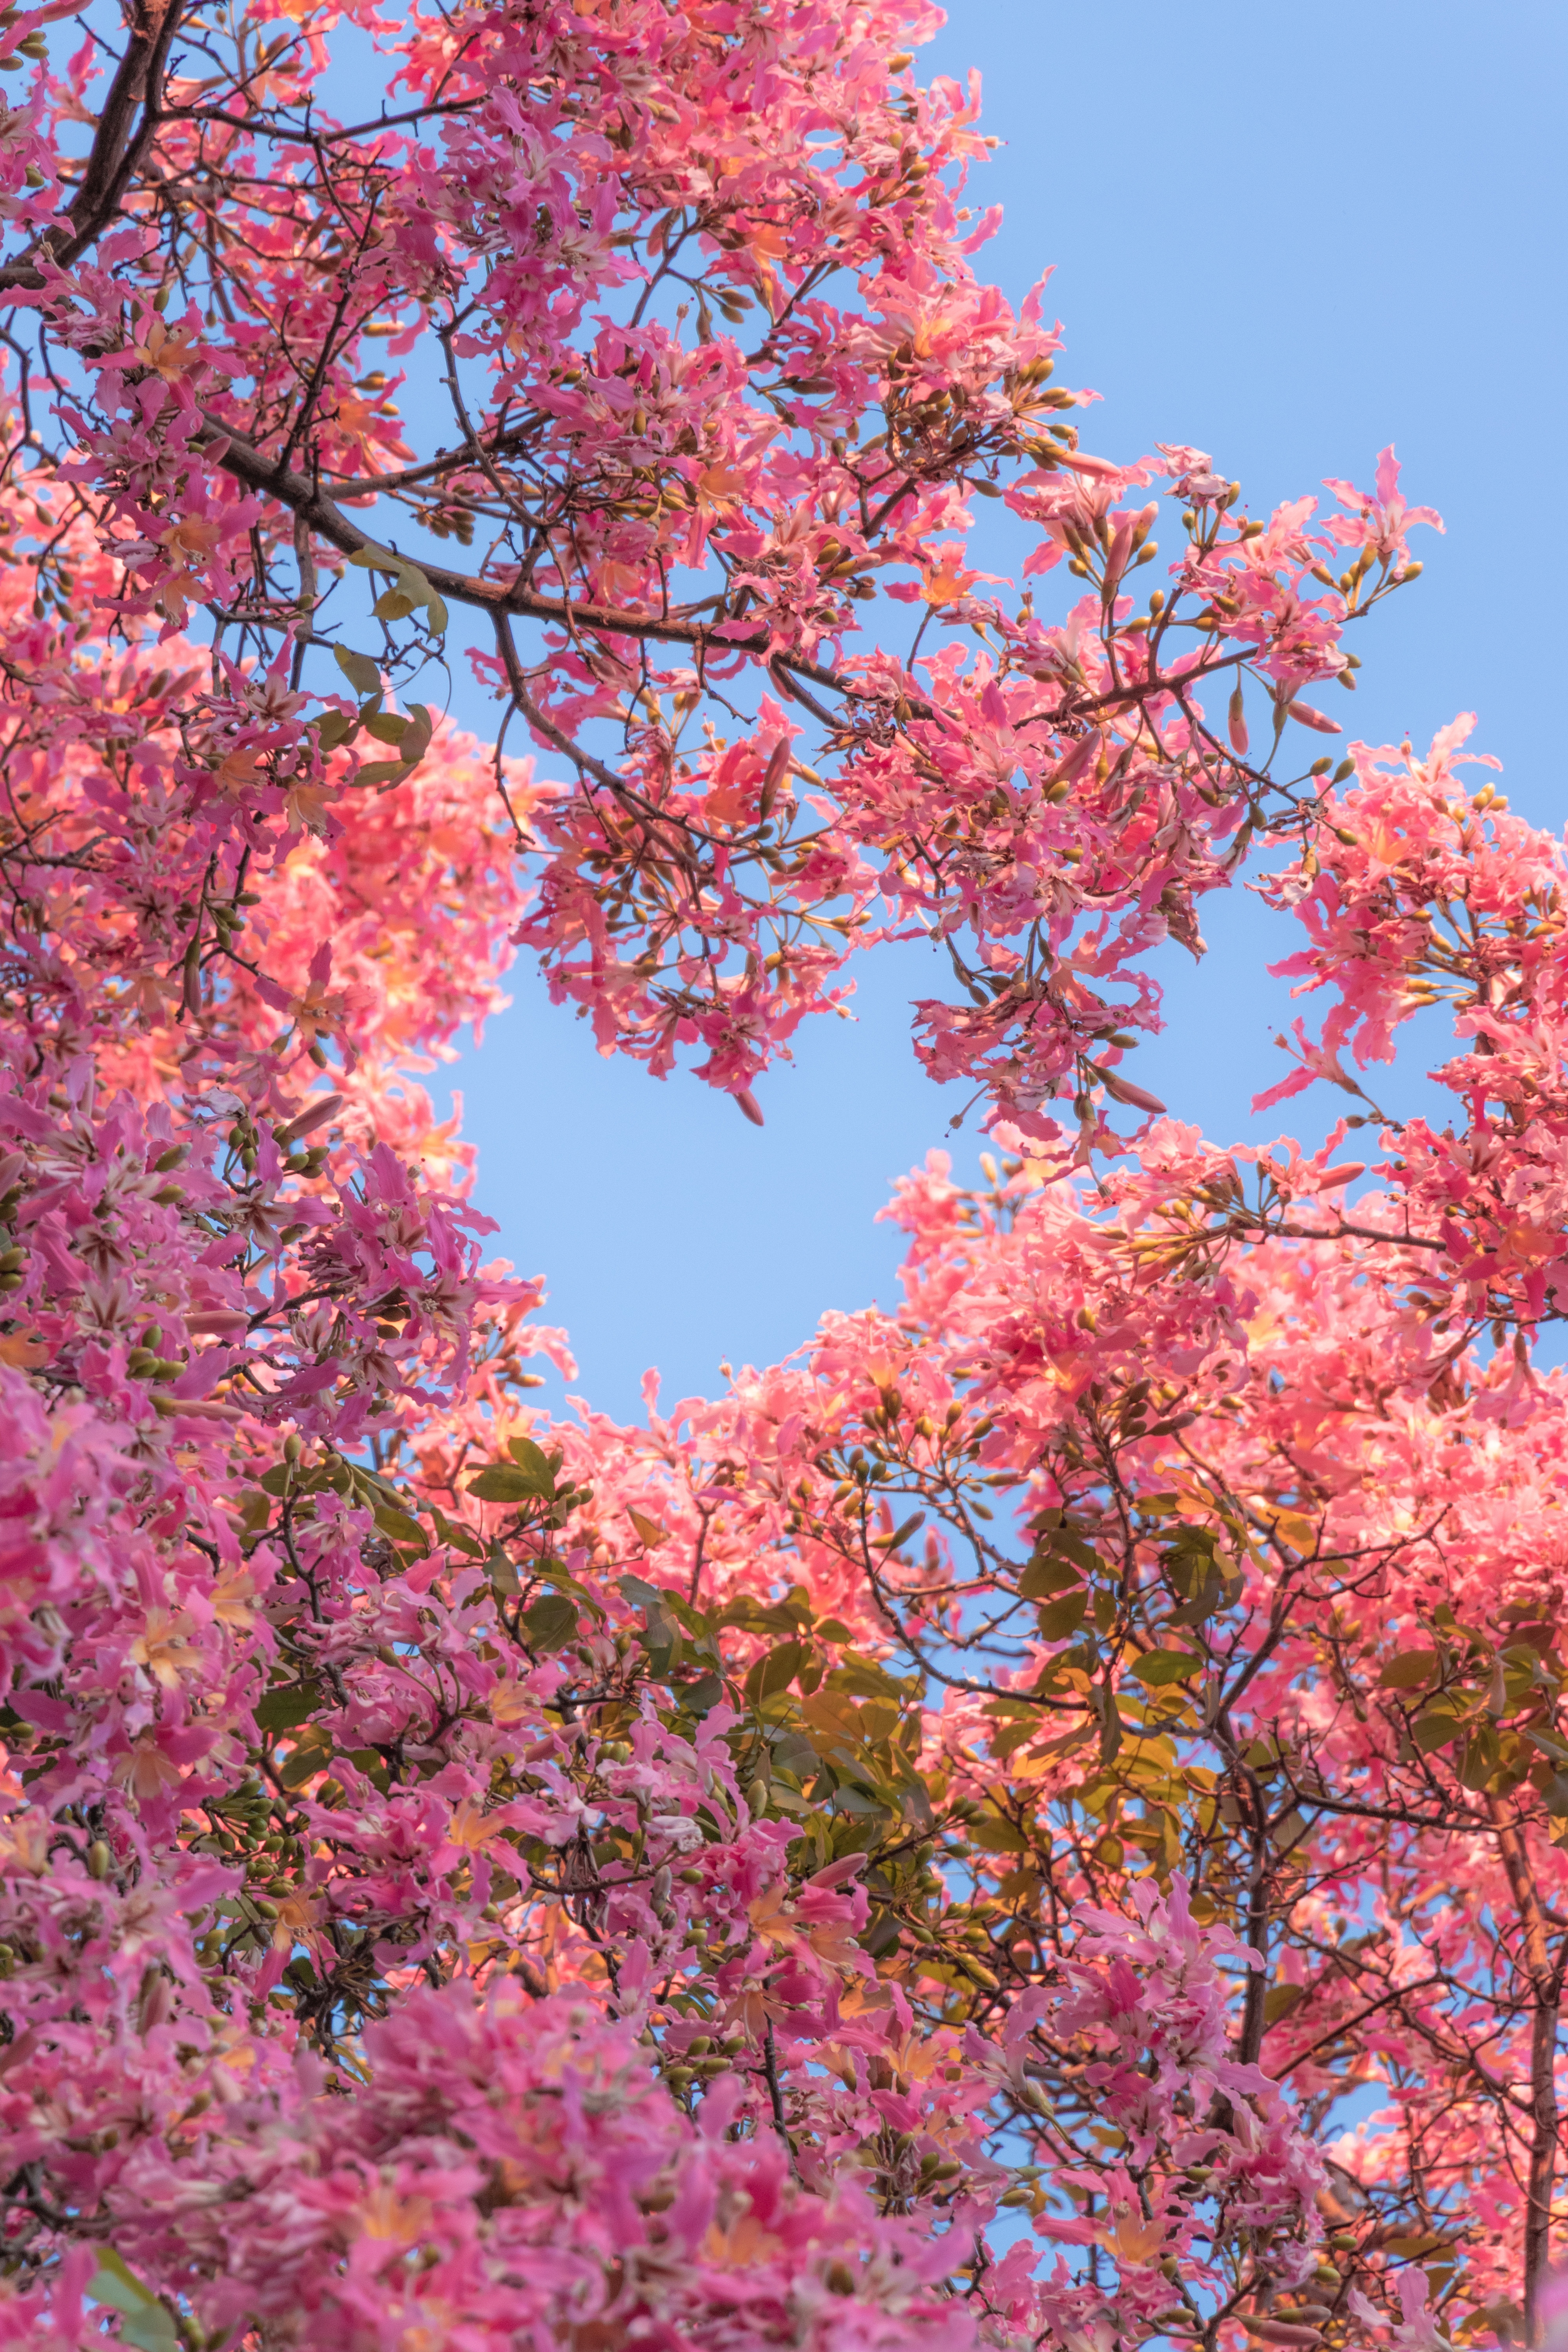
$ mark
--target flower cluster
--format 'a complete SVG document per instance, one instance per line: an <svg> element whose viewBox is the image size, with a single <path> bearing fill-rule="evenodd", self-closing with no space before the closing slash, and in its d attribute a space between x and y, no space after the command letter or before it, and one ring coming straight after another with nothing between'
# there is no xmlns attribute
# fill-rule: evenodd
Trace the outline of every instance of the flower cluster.
<svg viewBox="0 0 1568 2352"><path fill-rule="evenodd" d="M131 199L110 109L62 240L26 211L1 273L19 331L69 356L49 484L73 502L106 612L178 634L201 604L232 635L220 698L181 697L234 826L324 821L322 752L336 748L360 786L396 787L426 756L429 710L387 701L438 664L452 607L476 621L475 674L570 781L510 816L534 891L514 930L597 1038L666 1074L680 1058L760 1117L753 1085L810 1015L845 1008L852 955L890 937L929 936L947 949L960 993L917 1007L915 1050L934 1078L963 1081L1009 1134L1079 1160L1106 1140L1108 1106L1152 1107L1121 1059L1161 1019L1147 955L1169 937L1200 955L1199 901L1226 883L1260 825L1308 839L1321 818L1319 689L1355 684L1346 630L1416 574L1406 533L1437 518L1403 501L1391 450L1370 494L1333 482L1334 513L1302 497L1258 519L1204 451L1173 446L1125 465L1079 448L1080 394L1051 382L1062 341L1035 291L1016 312L973 268L992 222L961 201L985 151L973 88L915 79L912 51L935 19L919 0L690 22L647 0L616 12L502 1L374 31L406 105L377 122L322 130L317 83L335 9L301 5L286 37L205 26L187 74L172 19L137 18L123 96L156 53L167 87L136 133ZM975 499L1001 499L1022 540L1022 598L964 560ZM421 457L398 399L437 351L446 436ZM1063 563L1083 592L1065 618L1037 614L1033 582ZM46 122L86 112L79 89L45 82L37 102ZM51 542L45 592L75 611L77 573ZM7 41L42 43L49 8L21 12ZM349 589L364 572L384 583L367 620ZM261 703L239 683L247 661L271 682ZM1176 551L1155 571L1160 502ZM486 873L487 920L510 887Z"/></svg>

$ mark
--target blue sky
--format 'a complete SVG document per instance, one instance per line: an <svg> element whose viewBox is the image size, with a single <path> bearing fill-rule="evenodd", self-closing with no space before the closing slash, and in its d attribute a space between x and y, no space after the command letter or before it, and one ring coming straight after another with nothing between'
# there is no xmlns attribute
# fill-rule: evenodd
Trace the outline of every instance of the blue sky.
<svg viewBox="0 0 1568 2352"><path fill-rule="evenodd" d="M1180 10L1139 0L959 0L921 69L983 74L985 126L1005 142L973 193L1005 208L1002 234L977 263L1016 299L1054 264L1047 302L1068 331L1058 381L1100 391L1085 446L1125 458L1165 439L1208 448L1256 511L1337 475L1369 481L1377 449L1396 444L1410 494L1445 513L1447 536L1423 535L1426 576L1368 626L1358 696L1335 696L1332 714L1371 742L1426 738L1458 709L1479 712L1475 745L1504 759L1503 791L1534 822L1561 828L1565 814L1552 718L1561 672L1553 485L1563 415L1564 197L1562 161L1568 16L1561 6L1319 0L1310 9L1190 0ZM894 1297L898 1237L874 1219L896 1174L944 1142L973 1170L975 1139L944 1134L958 1101L923 1079L910 1050L908 1000L942 987L929 950L860 958L855 1022L820 1021L798 1037L798 1064L762 1081L764 1130L689 1077L661 1082L595 1055L585 1029L520 964L510 1009L448 1073L480 1153L477 1201L501 1226L497 1249L551 1286L547 1318L568 1326L583 1369L577 1390L604 1410L638 1418L641 1374L658 1365L668 1399L717 1387L722 1364L774 1360L806 1339L821 1311ZM1200 969L1169 950L1168 1032L1138 1054L1136 1076L1218 1139L1323 1131L1337 1104L1312 1095L1257 1123L1247 1104L1281 1069L1271 1041L1289 1008L1262 968L1298 939L1239 891L1203 908L1210 952ZM1415 1102L1420 1055L1378 1089L1392 1108Z"/></svg>

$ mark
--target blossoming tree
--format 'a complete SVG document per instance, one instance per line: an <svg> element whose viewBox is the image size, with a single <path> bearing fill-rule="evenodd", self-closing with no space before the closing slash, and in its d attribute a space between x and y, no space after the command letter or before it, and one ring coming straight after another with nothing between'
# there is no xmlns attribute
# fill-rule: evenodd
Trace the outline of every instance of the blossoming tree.
<svg viewBox="0 0 1568 2352"><path fill-rule="evenodd" d="M0 491L5 1059L0 1107L0 2341L75 2347L812 2347L1485 2346L1538 2333L1561 2194L1557 2073L1568 1902L1562 1381L1533 1360L1565 1279L1563 850L1458 780L1464 739L1322 755L1353 626L1415 576L1395 467L1260 517L1195 448L1118 464L1080 448L1053 327L975 278L976 95L912 70L936 15L914 0L487 0L441 12L129 3L115 38L53 0L0 28L6 381ZM799 1357L630 1427L531 1409L541 1290L487 1263L467 1152L418 1084L526 948L608 1051L687 1064L760 1120L755 1082L868 948L920 934L948 950L956 996L916 1007L915 1050L981 1104L996 1149L977 1194L935 1157L897 1196L910 1246L900 1312L826 1318ZM1258 856L1264 896L1307 940L1289 968L1331 1003L1279 1093L1326 1081L1354 1106L1324 1150L1215 1149L1135 1084L1125 1059L1160 1016L1148 956ZM1455 1015L1447 1128L1385 1115L1363 1084L1405 1017L1438 1000ZM1048 610L966 562L974 499L1000 499ZM493 751L440 716L462 634L499 714ZM322 78L350 38L383 59L374 118L339 121Z"/></svg>

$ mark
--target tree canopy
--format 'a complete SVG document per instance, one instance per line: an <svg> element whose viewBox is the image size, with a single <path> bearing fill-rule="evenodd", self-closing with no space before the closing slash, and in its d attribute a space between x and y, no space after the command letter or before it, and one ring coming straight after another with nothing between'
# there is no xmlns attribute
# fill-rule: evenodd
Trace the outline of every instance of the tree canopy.
<svg viewBox="0 0 1568 2352"><path fill-rule="evenodd" d="M1568 1294L1563 849L1467 775L1468 719L1420 751L1345 739L1362 624L1419 574L1394 459L1260 516L1199 448L1100 457L1037 290L1017 311L974 268L989 232L976 90L916 70L937 13L913 0L469 0L447 9L127 3L117 27L58 4L5 12L0 455L0 2344L320 2352L868 2352L1494 2347L1549 2324L1568 1901L1563 1383L1540 1352ZM489 1260L467 1148L419 1083L526 952L607 1050L718 1087L761 1122L767 1069L844 997L854 956L914 936L946 949L954 993L915 1007L913 1048L988 1129L978 1188L934 1152L893 1201L908 1246L897 1309L826 1315L795 1357L628 1424L539 1410L532 1361L571 1362L535 1282ZM1248 874L1276 915L1288 971L1326 1003L1269 1102L1322 1082L1347 1108L1321 1150L1215 1145L1136 1082L1164 943L1201 955L1201 900ZM1403 1022L1436 1004L1450 1014L1446 1126L1384 1111L1373 1088ZM974 500L1002 501L1022 551L1016 581L971 567ZM375 60L366 120L329 110L332 51ZM496 698L493 743L446 715L461 662Z"/></svg>

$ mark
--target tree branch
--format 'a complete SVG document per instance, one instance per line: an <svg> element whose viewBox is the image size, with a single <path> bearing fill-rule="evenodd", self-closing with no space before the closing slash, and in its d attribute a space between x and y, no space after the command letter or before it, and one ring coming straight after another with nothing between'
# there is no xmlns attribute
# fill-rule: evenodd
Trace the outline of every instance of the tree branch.
<svg viewBox="0 0 1568 2352"><path fill-rule="evenodd" d="M1523 1965L1532 1990L1531 2074L1531 2139L1524 2232L1523 2305L1526 2341L1532 2347L1540 2342L1540 2297L1550 2266L1552 2209L1558 2125L1554 2074L1562 1986L1560 1968L1553 1964L1534 1876L1521 1828L1502 1799L1493 1795L1487 1800L1522 1930Z"/></svg>
<svg viewBox="0 0 1568 2352"><path fill-rule="evenodd" d="M509 614L596 634L689 645L702 654L713 650L751 655L849 698L863 695L855 682L798 655L774 650L769 630L760 629L742 637L716 637L711 625L670 614L642 613L550 595L518 582L504 583L423 561L418 566L443 599L494 616ZM355 524L336 502L300 474L269 457L222 418L206 411L206 422L223 445L218 461L241 482L279 500L341 551L351 555L383 544ZM930 706L907 698L913 717L935 717Z"/></svg>
<svg viewBox="0 0 1568 2352"><path fill-rule="evenodd" d="M0 289L19 287L37 291L47 282L38 263L40 255L60 268L69 268L118 216L126 191L143 160L161 120L163 82L169 51L180 19L180 0L133 0L128 43L110 86L80 183L63 217L45 230L29 251L0 268Z"/></svg>

